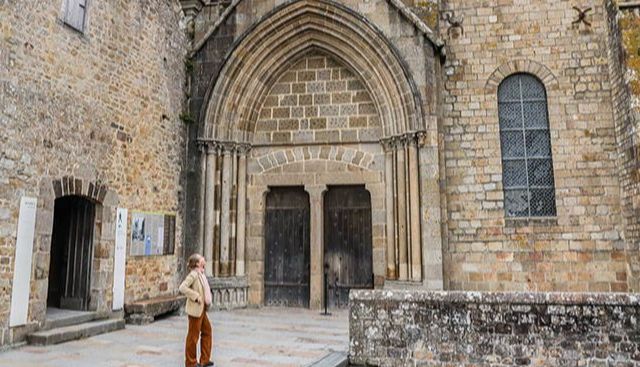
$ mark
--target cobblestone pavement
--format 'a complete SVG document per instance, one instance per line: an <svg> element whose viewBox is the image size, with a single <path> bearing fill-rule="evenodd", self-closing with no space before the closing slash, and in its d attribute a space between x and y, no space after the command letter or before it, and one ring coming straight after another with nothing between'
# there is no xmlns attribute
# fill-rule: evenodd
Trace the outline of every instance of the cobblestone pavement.
<svg viewBox="0 0 640 367"><path fill-rule="evenodd" d="M344 311L334 311L332 316L321 316L318 312L301 309L264 308L230 311L220 311L210 313L214 329L214 360L217 367L252 366L303 366L320 358L331 351L346 351L348 347L348 313ZM68 367L81 366L128 367L179 367L184 365L183 352L187 323L186 316L176 316L157 321L147 326L126 325L126 329L85 339L47 347L27 346L0 353L0 366L15 367Z"/></svg>

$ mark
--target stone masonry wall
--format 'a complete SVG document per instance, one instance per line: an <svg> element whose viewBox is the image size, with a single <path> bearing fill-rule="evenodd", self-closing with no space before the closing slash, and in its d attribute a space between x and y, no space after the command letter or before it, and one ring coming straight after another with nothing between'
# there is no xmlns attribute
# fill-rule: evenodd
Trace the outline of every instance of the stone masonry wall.
<svg viewBox="0 0 640 367"><path fill-rule="evenodd" d="M33 2L0 1L0 215L0 346L20 341L26 331L36 328L44 321L47 294L50 244L53 221L54 182L70 176L87 187L91 185L104 188L103 202L98 207L98 238L93 265L92 287L100 287L105 293L93 294L92 305L103 313L111 310L116 206L136 210L173 212L177 214L176 255L127 259L125 302L175 292L182 260L182 184L180 178L184 154L185 128L179 117L184 99L185 61L187 42L182 23L182 14L177 1L88 1L85 32L81 33L63 24L62 1ZM20 198L24 195L38 197L38 206L28 325L24 328L8 328L17 223Z"/></svg>
<svg viewBox="0 0 640 367"><path fill-rule="evenodd" d="M640 132L639 128L640 117L640 6L633 8L623 8L621 13L616 2L608 1L607 6L609 17L610 70L611 78L613 114L616 124L622 207L625 226L626 257L627 257L630 290L640 291Z"/></svg>
<svg viewBox="0 0 640 367"><path fill-rule="evenodd" d="M570 3L550 0L507 0L496 3L478 0L443 0L440 33L446 44L447 58L444 68L445 79L443 100L444 174L446 179L447 247L445 251L445 288L455 290L616 291L629 290L616 156L616 135L612 112L609 67L608 16L602 2L587 2L593 9L588 16L589 26L583 23L573 24L578 15ZM506 77L519 71L536 75L546 86L554 173L557 216L549 218L512 219L505 217L497 98L497 86ZM462 20L463 30L452 26L447 19Z"/></svg>
<svg viewBox="0 0 640 367"><path fill-rule="evenodd" d="M312 143L372 141L376 142L383 134L375 106L363 83L347 68L332 57L315 52L304 57L289 68L272 87L261 108L254 135L254 144L275 143Z"/></svg>
<svg viewBox="0 0 640 367"><path fill-rule="evenodd" d="M352 365L365 366L553 366L640 366L640 328L638 317L640 313L640 300L637 295L627 294L581 293L504 293L448 292L352 291L350 295L350 337L349 360Z"/></svg>

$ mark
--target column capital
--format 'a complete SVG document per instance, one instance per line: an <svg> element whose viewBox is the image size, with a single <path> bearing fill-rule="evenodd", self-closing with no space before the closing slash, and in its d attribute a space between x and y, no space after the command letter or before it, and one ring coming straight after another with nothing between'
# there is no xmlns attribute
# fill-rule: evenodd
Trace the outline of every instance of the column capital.
<svg viewBox="0 0 640 367"><path fill-rule="evenodd" d="M419 145L418 144L418 132L410 132L405 134L406 140L408 145L415 146Z"/></svg>
<svg viewBox="0 0 640 367"><path fill-rule="evenodd" d="M201 139L196 142L196 143L200 152L204 154L213 154L217 152L219 148L219 144L217 141L211 140Z"/></svg>
<svg viewBox="0 0 640 367"><path fill-rule="evenodd" d="M229 142L227 141L223 142L218 142L220 149L224 155L227 155L235 152L236 150L236 145L234 142Z"/></svg>
<svg viewBox="0 0 640 367"><path fill-rule="evenodd" d="M206 149L207 154L217 154L219 150L219 147L217 143L212 141L207 144Z"/></svg>
<svg viewBox="0 0 640 367"><path fill-rule="evenodd" d="M324 192L327 191L327 185L306 185L305 184L304 189L310 196L310 200L316 197L321 197Z"/></svg>
<svg viewBox="0 0 640 367"><path fill-rule="evenodd" d="M398 145L404 147L410 144L413 139L413 134L411 133L405 133L407 134L403 134L397 137Z"/></svg>
<svg viewBox="0 0 640 367"><path fill-rule="evenodd" d="M196 141L196 146L199 153L201 153L201 155L206 155L207 151L207 146L205 143L197 142Z"/></svg>
<svg viewBox="0 0 640 367"><path fill-rule="evenodd" d="M237 154L243 155L247 154L251 149L252 148L250 144L248 143L237 143L235 147L235 150L239 153Z"/></svg>
<svg viewBox="0 0 640 367"><path fill-rule="evenodd" d="M380 143L383 147L383 150L386 152L392 151L397 148L401 146L414 145L422 146L426 145L427 141L429 140L430 136L428 132L423 130L418 131L413 131L380 139Z"/></svg>
<svg viewBox="0 0 640 367"><path fill-rule="evenodd" d="M395 144L393 138L394 137L388 137L380 140L380 144L382 145L384 152L391 152L394 148Z"/></svg>
<svg viewBox="0 0 640 367"><path fill-rule="evenodd" d="M419 131L416 133L417 137L418 145L420 147L424 147L428 145L437 145L437 134L432 133L422 130L424 131Z"/></svg>

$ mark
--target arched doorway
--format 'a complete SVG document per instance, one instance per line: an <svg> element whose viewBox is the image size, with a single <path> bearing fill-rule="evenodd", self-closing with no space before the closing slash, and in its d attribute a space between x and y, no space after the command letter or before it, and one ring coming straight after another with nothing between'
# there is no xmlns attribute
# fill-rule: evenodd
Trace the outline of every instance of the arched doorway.
<svg viewBox="0 0 640 367"><path fill-rule="evenodd" d="M330 307L346 307L348 303L348 297L350 289L359 289L374 288L373 274L371 200L369 192L362 186L331 186L325 195L324 216L324 261L328 268L328 303Z"/></svg>
<svg viewBox="0 0 640 367"><path fill-rule="evenodd" d="M264 284L264 287L250 287L249 302L255 304L271 304L274 289L269 273L273 269L270 239L272 229L270 212L277 210L262 197L265 187L291 185L318 186L367 183L368 187L378 185L369 222L373 221L368 248L374 258L368 262L375 271L375 286L383 286L385 279L422 281L420 182L420 154L418 134L427 128L420 89L413 80L414 75L392 42L369 20L348 7L332 1L291 1L276 8L237 39L202 97L204 104L200 110L197 143L203 147L200 157L200 190L205 199L199 213L203 252L213 260L218 248L233 250L235 245L239 257L246 253L246 274L233 271L220 277L246 276L249 284ZM322 271L325 234L323 201L310 192L311 207L310 230L311 265L310 274L310 306L319 309L322 293ZM213 224L229 229L217 239ZM365 283L355 282L348 287L374 283L372 278ZM394 256L398 249L403 251L396 261ZM414 204L401 206L398 202Z"/></svg>
<svg viewBox="0 0 640 367"><path fill-rule="evenodd" d="M52 234L47 306L52 307L75 310L88 310L90 299L90 282L93 257L96 204L88 199L80 196L73 195L61 197L55 200L53 232Z"/></svg>
<svg viewBox="0 0 640 367"><path fill-rule="evenodd" d="M265 305L308 307L310 294L310 210L309 197L302 187L272 187L267 195L265 239L265 273L264 277L265 297Z"/></svg>

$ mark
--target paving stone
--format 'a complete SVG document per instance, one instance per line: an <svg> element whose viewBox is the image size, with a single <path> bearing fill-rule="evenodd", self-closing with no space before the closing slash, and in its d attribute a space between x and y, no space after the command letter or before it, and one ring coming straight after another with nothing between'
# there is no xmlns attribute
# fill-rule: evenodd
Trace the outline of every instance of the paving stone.
<svg viewBox="0 0 640 367"><path fill-rule="evenodd" d="M320 359L332 351L345 353L348 348L348 315L345 309L333 311L331 316L322 316L317 312L304 309L288 308L261 308L214 312L209 312L214 334L213 359L217 366L232 367L261 366L304 366ZM88 365L100 367L175 367L184 365L184 345L187 329L187 316L172 316L147 325L127 325L125 329L89 338L46 347L28 346L0 353L0 365L16 367L83 367Z"/></svg>

